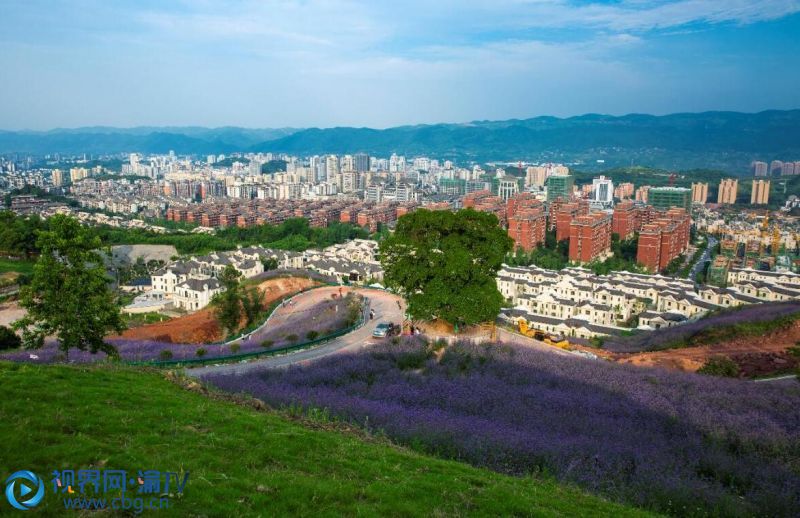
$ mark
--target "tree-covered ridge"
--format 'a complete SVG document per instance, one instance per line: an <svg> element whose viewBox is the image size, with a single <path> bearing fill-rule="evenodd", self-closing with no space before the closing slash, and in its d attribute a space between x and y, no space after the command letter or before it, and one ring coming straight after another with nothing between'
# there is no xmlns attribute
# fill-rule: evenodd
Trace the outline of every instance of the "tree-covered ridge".
<svg viewBox="0 0 800 518"><path fill-rule="evenodd" d="M617 116L591 114L567 118L545 117L499 121L478 121L462 124L441 124L406 126L382 129L342 127L323 129L254 130L239 128L138 128L131 129L91 128L42 132L0 132L0 153L21 152L40 154L55 153L125 153L129 152L199 154L253 151L282 152L301 155L366 152L385 157L392 153L470 160L516 160L581 162L596 169L640 163L670 169L711 168L743 173L753 159L796 159L800 154L800 110L773 110L756 113L720 112L684 113L659 116L636 114Z"/></svg>
<svg viewBox="0 0 800 518"><path fill-rule="evenodd" d="M306 218L291 218L278 225L265 224L246 228L232 227L218 230L213 234L174 232L164 234L138 229L127 229L105 226L87 227L87 231L98 238L100 243L105 246L129 244L159 244L174 245L180 254L197 254L234 249L238 246L260 245L284 250L301 251L311 248L322 248L351 239L368 237L368 232L362 228L354 225L335 222L324 228L311 227ZM27 257L38 254L41 248L36 243L37 231L50 229L50 221L36 216L18 216L9 211L0 211L0 254Z"/></svg>

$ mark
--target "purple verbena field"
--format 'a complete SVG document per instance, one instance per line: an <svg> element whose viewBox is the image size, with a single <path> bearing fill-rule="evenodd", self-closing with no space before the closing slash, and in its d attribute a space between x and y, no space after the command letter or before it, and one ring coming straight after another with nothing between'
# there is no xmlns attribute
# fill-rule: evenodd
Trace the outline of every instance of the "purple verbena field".
<svg viewBox="0 0 800 518"><path fill-rule="evenodd" d="M660 330L656 332L644 332L622 337L610 337L603 343L603 348L615 352L625 353L658 350L668 347L672 344L688 338L702 331L712 328L731 326L737 324L763 322L794 315L800 313L800 302L796 301L785 302L753 304L722 311L696 321Z"/></svg>
<svg viewBox="0 0 800 518"><path fill-rule="evenodd" d="M800 385L783 387L607 363L601 361L555 355L518 346L459 343L453 346L430 345L417 338L383 342L365 351L321 359L307 366L237 375L208 375L205 381L226 391L250 394L278 408L325 409L332 417L356 424L414 448L513 474L551 476L612 498L673 515L797 515L800 503Z"/></svg>
<svg viewBox="0 0 800 518"><path fill-rule="evenodd" d="M306 341L308 333L314 331L320 336L325 336L348 326L348 306L352 304L360 305L363 297L352 295L346 297L326 298L321 300L313 306L305 310L293 310L291 305L283 309L283 311L291 311L290 319L278 325L269 325L253 333L249 341L260 344L267 340L274 342L270 347L281 347L293 343L287 338L293 335L299 338L298 342Z"/></svg>
<svg viewBox="0 0 800 518"><path fill-rule="evenodd" d="M267 350L307 341L307 333L313 330L317 331L321 337L344 328L348 314L347 307L352 299L325 299L316 304L308 311L292 313L291 317L279 326L268 325L253 333L249 340L236 342L240 348L236 351L228 344L178 344L153 340L136 340L120 338L113 338L105 340L116 347L121 359L127 361L145 361L162 359L162 351L171 351L171 360L198 359L197 352L200 347L206 351L204 357L216 357L249 352ZM71 350L66 354L58 349L58 341L49 339L42 348L31 350L22 349L0 354L0 360L20 361L38 363L70 362L79 363L97 362L107 359L107 355L103 353L92 354L86 351ZM294 335L298 338L293 342L286 337Z"/></svg>

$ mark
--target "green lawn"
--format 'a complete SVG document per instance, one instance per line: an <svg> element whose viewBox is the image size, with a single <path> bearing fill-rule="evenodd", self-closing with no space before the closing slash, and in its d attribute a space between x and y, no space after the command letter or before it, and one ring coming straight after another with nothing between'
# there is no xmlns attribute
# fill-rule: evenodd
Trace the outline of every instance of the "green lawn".
<svg viewBox="0 0 800 518"><path fill-rule="evenodd" d="M34 261L26 260L18 260L6 258L0 258L0 274L10 272L17 272L23 274L31 274L33 270Z"/></svg>
<svg viewBox="0 0 800 518"><path fill-rule="evenodd" d="M363 434L303 424L281 415L209 397L177 386L159 373L118 367L37 366L0 362L0 385L4 391L0 404L0 480L21 469L29 469L46 479L45 501L34 510L51 516L65 513L59 496L53 494L49 474L56 469L103 469L189 471L190 476L183 498L173 501L170 509L149 512L166 516L383 515L402 516L473 515L620 516L645 515L640 511L615 504L548 481L511 477L461 464L420 455ZM3 497L0 501L0 515L12 510Z"/></svg>

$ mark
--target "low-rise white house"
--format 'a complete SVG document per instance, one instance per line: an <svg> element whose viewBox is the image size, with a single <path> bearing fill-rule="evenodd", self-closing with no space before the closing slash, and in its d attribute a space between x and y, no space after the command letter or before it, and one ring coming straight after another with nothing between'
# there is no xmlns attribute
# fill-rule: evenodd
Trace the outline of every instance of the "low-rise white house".
<svg viewBox="0 0 800 518"><path fill-rule="evenodd" d="M699 318L717 309L761 302L800 299L800 275L794 274L741 270L727 278L732 285L727 288L704 286L696 288L694 283L687 279L623 272L613 272L607 275L594 275L591 271L581 268L566 268L557 272L535 267L516 267L504 266L498 273L497 282L499 291L507 299L509 306L502 315L512 320L525 317L531 326L544 331L579 337L587 337L624 332L629 322L638 316L638 327L642 329L661 329Z"/></svg>
<svg viewBox="0 0 800 518"><path fill-rule="evenodd" d="M177 286L173 295L173 302L176 307L189 311L195 311L204 307L209 304L214 295L223 291L222 287L218 280L214 278L198 279L191 279L191 278L181 283Z"/></svg>

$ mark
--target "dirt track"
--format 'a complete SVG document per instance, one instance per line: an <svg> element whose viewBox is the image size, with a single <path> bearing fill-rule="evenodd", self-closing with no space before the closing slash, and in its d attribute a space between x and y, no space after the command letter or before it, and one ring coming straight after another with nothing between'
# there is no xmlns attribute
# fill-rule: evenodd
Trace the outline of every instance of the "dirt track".
<svg viewBox="0 0 800 518"><path fill-rule="evenodd" d="M165 341L175 343L203 343L219 341L223 338L221 330L218 325L212 308L206 307L192 314L167 321L126 330L121 336L127 339L140 339ZM261 290L265 292L264 305L267 306L279 298L287 294L294 293L318 283L309 279L291 277L293 278L279 278L267 280L258 285Z"/></svg>

